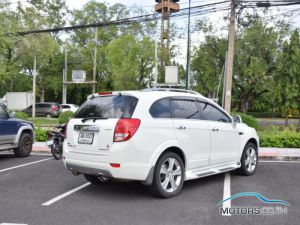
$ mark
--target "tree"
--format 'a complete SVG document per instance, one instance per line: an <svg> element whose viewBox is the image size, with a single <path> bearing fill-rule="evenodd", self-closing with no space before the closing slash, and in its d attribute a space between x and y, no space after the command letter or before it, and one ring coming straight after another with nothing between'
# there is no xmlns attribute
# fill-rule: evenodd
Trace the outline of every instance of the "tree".
<svg viewBox="0 0 300 225"><path fill-rule="evenodd" d="M135 37L131 35L126 35L111 42L108 49L109 68L112 74L113 84L113 88L117 90L127 89L139 89L147 86L151 82L151 78L152 72L154 65L154 43L149 38L145 38L140 41L135 39Z"/></svg>
<svg viewBox="0 0 300 225"><path fill-rule="evenodd" d="M288 120L290 113L291 115L291 110L300 110L300 105L299 101L300 99L300 68L299 64L300 56L300 46L299 33L297 29L291 34L289 42L287 41L284 42L283 48L278 61L278 70L276 75L278 99L280 103L281 108L285 116L285 125L288 126Z"/></svg>

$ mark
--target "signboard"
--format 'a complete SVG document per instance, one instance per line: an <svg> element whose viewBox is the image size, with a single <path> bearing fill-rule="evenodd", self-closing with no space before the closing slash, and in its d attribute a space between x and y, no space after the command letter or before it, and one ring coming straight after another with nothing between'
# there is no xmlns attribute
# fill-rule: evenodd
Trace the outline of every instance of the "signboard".
<svg viewBox="0 0 300 225"><path fill-rule="evenodd" d="M178 84L179 82L178 70L178 66L165 66L165 83L168 84Z"/></svg>
<svg viewBox="0 0 300 225"><path fill-rule="evenodd" d="M86 72L83 70L73 70L72 73L72 78L73 82L79 83L81 82L85 82L86 80Z"/></svg>

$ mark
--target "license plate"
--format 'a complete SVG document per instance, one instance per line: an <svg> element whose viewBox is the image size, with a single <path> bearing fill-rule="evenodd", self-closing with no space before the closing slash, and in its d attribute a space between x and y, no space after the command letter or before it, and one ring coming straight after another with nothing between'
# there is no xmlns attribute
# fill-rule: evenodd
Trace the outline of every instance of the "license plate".
<svg viewBox="0 0 300 225"><path fill-rule="evenodd" d="M47 147L48 146L53 145L54 141L52 140L50 140L46 142Z"/></svg>
<svg viewBox="0 0 300 225"><path fill-rule="evenodd" d="M89 133L82 132L78 134L80 135L79 136L78 143L81 144L92 144L93 142L94 135L93 133Z"/></svg>

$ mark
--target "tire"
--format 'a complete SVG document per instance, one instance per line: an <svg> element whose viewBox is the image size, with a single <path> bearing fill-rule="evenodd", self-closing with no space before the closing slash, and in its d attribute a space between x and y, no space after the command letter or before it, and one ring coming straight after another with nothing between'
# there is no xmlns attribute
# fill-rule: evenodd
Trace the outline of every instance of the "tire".
<svg viewBox="0 0 300 225"><path fill-rule="evenodd" d="M171 152L167 152L160 157L156 164L154 171L153 177L153 181L150 187L150 191L155 195L159 197L166 198L170 198L175 196L179 194L183 186L184 180L184 165L182 160L180 156L175 153Z"/></svg>
<svg viewBox="0 0 300 225"><path fill-rule="evenodd" d="M54 140L54 142L52 146L51 147L51 152L53 156L56 160L60 160L62 157L62 142L61 144L56 140Z"/></svg>
<svg viewBox="0 0 300 225"><path fill-rule="evenodd" d="M255 144L254 144L250 142L249 144L248 142L244 148L241 158L241 167L237 170L239 174L246 176L250 176L254 174L256 172L258 164L258 150Z"/></svg>
<svg viewBox="0 0 300 225"><path fill-rule="evenodd" d="M16 157L25 157L29 156L32 150L32 148L33 140L31 135L27 133L23 133L19 141L18 148L14 149L14 153Z"/></svg>
<svg viewBox="0 0 300 225"><path fill-rule="evenodd" d="M48 118L52 118L51 114L49 113L47 113L46 116Z"/></svg>
<svg viewBox="0 0 300 225"><path fill-rule="evenodd" d="M107 178L102 176L96 176L84 174L85 179L89 182L95 185L98 185L110 183L112 180L111 178Z"/></svg>

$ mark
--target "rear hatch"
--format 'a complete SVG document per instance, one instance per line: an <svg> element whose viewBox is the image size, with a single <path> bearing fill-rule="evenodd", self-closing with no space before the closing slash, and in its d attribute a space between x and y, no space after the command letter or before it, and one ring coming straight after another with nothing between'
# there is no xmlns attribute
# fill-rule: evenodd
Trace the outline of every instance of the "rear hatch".
<svg viewBox="0 0 300 225"><path fill-rule="evenodd" d="M100 154L104 155L111 147L113 143L115 126L120 118L131 118L137 104L138 100L136 97L127 95L118 94L116 95L101 95L89 98L80 106L75 115L74 118L69 121L67 129L67 143L73 147L69 150L80 153Z"/></svg>

